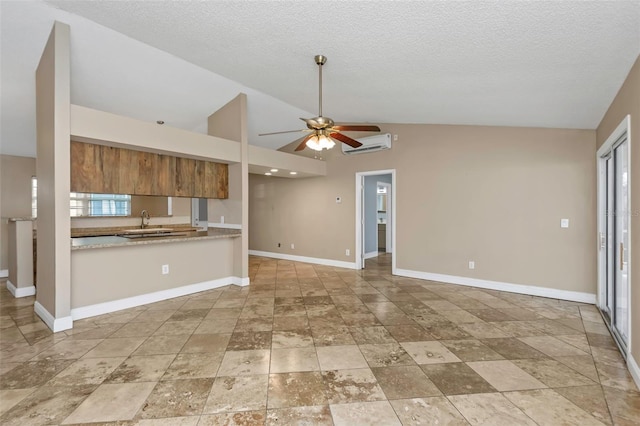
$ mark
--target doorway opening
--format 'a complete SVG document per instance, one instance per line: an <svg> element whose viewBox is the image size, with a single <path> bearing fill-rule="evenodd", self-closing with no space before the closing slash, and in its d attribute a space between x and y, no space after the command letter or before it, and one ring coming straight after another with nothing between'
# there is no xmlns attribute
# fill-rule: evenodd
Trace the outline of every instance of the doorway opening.
<svg viewBox="0 0 640 426"><path fill-rule="evenodd" d="M631 344L630 295L631 254L630 239L631 231L630 186L630 162L629 117L628 115L597 152L598 180L598 235L599 241L598 264L598 306L622 353L626 357Z"/></svg>
<svg viewBox="0 0 640 426"><path fill-rule="evenodd" d="M396 195L395 169L356 173L356 238L355 251L356 269L364 269L368 262L375 264L382 262L388 263L390 257L392 274L395 272L396 258Z"/></svg>

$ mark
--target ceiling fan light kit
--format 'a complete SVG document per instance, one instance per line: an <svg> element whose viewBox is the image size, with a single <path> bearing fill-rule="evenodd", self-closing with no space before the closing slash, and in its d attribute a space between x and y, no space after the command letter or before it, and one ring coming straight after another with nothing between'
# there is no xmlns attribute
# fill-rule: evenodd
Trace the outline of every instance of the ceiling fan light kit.
<svg viewBox="0 0 640 426"><path fill-rule="evenodd" d="M260 136L297 132L301 131L310 133L299 139L300 142L294 151L300 151L307 147L316 151L321 151L324 149L332 149L335 145L335 140L346 144L354 148L362 146L362 143L339 132L346 131L365 131L380 132L380 127L373 125L343 125L337 124L330 118L322 116L322 67L327 61L326 56L320 55L316 55L314 59L319 68L319 113L317 117L305 119L301 118L307 125L307 129L267 133L260 134Z"/></svg>

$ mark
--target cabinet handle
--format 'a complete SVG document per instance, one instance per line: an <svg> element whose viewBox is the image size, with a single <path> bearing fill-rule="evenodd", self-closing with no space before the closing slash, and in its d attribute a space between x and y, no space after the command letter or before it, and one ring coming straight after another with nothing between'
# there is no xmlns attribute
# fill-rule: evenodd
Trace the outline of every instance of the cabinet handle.
<svg viewBox="0 0 640 426"><path fill-rule="evenodd" d="M620 243L620 269L622 272L624 265L624 247L623 243Z"/></svg>

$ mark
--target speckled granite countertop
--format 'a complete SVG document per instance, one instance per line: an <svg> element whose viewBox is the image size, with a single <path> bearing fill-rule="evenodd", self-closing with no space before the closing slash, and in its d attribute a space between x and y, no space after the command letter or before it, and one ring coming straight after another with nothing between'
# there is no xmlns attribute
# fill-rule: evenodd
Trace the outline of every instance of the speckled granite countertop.
<svg viewBox="0 0 640 426"><path fill-rule="evenodd" d="M173 232L169 235L155 236L137 236L134 238L130 238L118 236L99 236L71 238L71 251L75 250L103 248L122 246L140 245L181 242L185 241L230 238L239 237L242 231L235 229L209 228L208 231L182 232Z"/></svg>
<svg viewBox="0 0 640 426"><path fill-rule="evenodd" d="M33 217L10 217L9 219L8 217L8 222L29 221L33 221L37 220Z"/></svg>

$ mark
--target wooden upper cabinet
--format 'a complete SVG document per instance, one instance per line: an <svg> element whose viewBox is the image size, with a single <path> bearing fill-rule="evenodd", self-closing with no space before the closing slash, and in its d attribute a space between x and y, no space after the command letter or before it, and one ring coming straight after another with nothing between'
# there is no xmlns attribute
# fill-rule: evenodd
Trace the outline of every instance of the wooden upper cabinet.
<svg viewBox="0 0 640 426"><path fill-rule="evenodd" d="M71 141L71 192L125 194L209 198L228 198L228 166L224 164L132 150Z"/></svg>

